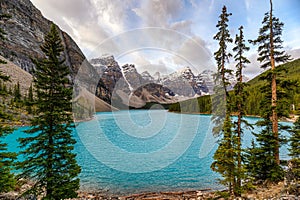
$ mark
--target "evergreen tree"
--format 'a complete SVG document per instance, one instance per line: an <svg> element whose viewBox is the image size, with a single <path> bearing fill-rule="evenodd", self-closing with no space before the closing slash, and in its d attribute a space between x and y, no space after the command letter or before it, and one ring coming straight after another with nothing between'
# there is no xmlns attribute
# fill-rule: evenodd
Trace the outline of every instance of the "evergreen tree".
<svg viewBox="0 0 300 200"><path fill-rule="evenodd" d="M260 78L268 83L259 90L264 94L264 98L261 102L260 108L261 112L260 115L263 119L257 122L256 125L261 129L260 133L254 133L255 139L257 145L248 150L248 153L246 157L246 167L249 174L252 177L256 180L265 181L276 182L282 180L284 174L282 169L276 160L275 153L275 149L279 143L279 145L284 141L282 137L277 138L274 134L272 129L273 125L271 118L273 113L270 105L270 101L272 97L272 93L269 88L272 83L269 81L273 74L274 73L270 72ZM282 125L278 126L280 131L288 130L288 127ZM285 110L279 110L279 117L286 116ZM284 99L284 95L282 93L278 93L279 100ZM286 85L280 82L278 78L278 86ZM280 78L281 73L278 73ZM282 108L279 105L278 108Z"/></svg>
<svg viewBox="0 0 300 200"><path fill-rule="evenodd" d="M236 35L235 44L236 46L232 50L237 53L234 57L235 61L237 62L236 67L237 68L236 73L237 82L234 88L235 94L235 103L237 107L237 122L235 122L235 136L234 148L235 150L237 163L235 173L236 180L236 184L234 190L236 196L240 197L242 190L242 179L245 178L244 171L242 164L242 134L243 136L242 123L249 125L246 120L242 119L245 114L244 108L245 108L244 103L246 99L246 93L244 89L246 85L243 81L243 68L245 68L245 64L251 63L243 54L251 48L246 46L243 33L243 29L242 25L239 29L239 35Z"/></svg>
<svg viewBox="0 0 300 200"><path fill-rule="evenodd" d="M300 118L298 118L294 124L294 126L291 132L291 136L289 141L290 143L289 154L292 158L291 160L292 168L293 169L291 169L294 176L295 181L296 179L297 184L300 184Z"/></svg>
<svg viewBox="0 0 300 200"><path fill-rule="evenodd" d="M7 143L3 142L3 138L9 134L11 134L13 130L8 124L12 119L11 115L8 115L4 110L4 105L0 103L0 121L1 119L0 126L0 193L5 192L9 192L7 191L13 190L16 182L15 178L12 172L11 172L13 168L14 164L14 160L16 159L16 154L7 151Z"/></svg>
<svg viewBox="0 0 300 200"><path fill-rule="evenodd" d="M33 113L33 109L32 109L34 102L33 93L33 89L32 84L31 84L28 90L28 93L26 101L26 107L27 105L26 109L28 113L28 114L32 114Z"/></svg>
<svg viewBox="0 0 300 200"><path fill-rule="evenodd" d="M24 157L24 161L20 162L18 166L23 170L20 178L24 177L36 181L32 188L27 192L38 194L44 194L44 199L58 199L75 198L77 195L76 191L79 189L79 180L77 177L81 170L76 161L76 156L73 152L75 141L72 136L72 129L74 125L71 114L72 108L71 104L72 92L68 78L69 72L69 68L63 64L64 60L60 59L63 48L61 39L55 25L52 25L49 33L45 37L45 41L41 48L47 58L40 61L35 61L36 69L34 76L34 84L37 95L36 105L37 107L36 116L31 122L31 129L27 131L28 137L19 139L21 146L24 150L21 152Z"/></svg>
<svg viewBox="0 0 300 200"><path fill-rule="evenodd" d="M272 124L271 120L266 119L257 123L257 127L262 127L262 131L258 134L254 133L256 137L256 143L259 145L253 146L248 151L246 165L247 170L249 175L256 180L261 181L266 181L275 182L279 181L283 179L283 171L281 167L277 163L274 156L274 147L276 144L277 140L272 132Z"/></svg>
<svg viewBox="0 0 300 200"><path fill-rule="evenodd" d="M222 9L222 13L219 17L220 19L216 26L219 30L217 34L212 39L219 41L219 49L214 53L214 57L217 63L217 72L214 76L214 81L216 86L214 88L214 94L212 98L212 110L213 114L212 120L215 126L214 125L213 131L214 135L219 135L222 133L222 129L225 116L228 112L229 106L226 106L229 96L229 92L228 94L227 88L230 84L228 80L228 75L232 75L232 70L226 68L226 62L229 62L229 58L233 55L227 52L227 44L232 42L228 28L228 17L232 15L231 13L227 13L227 9L224 5Z"/></svg>
<svg viewBox="0 0 300 200"><path fill-rule="evenodd" d="M231 13L227 13L227 8L224 6L218 22L216 26L219 30L214 37L215 40L219 41L219 49L214 53L215 59L217 63L218 69L217 73L215 75L215 82L217 85L214 89L215 94L212 101L213 111L213 115L212 120L214 124L213 133L222 137L219 142L219 146L214 155L214 161L211 166L211 169L221 174L224 180L220 180L221 183L228 186L230 196L233 195L233 189L235 184L234 177L234 160L232 126L231 118L230 116L231 112L230 97L227 88L230 84L228 80L228 75L232 74L232 70L228 69L225 65L229 60L231 54L227 52L227 44L232 42L228 28L228 19Z"/></svg>
<svg viewBox="0 0 300 200"><path fill-rule="evenodd" d="M272 110L271 120L272 122L272 130L274 137L276 141L274 154L277 164L281 163L280 162L279 157L279 140L278 123L277 100L277 87L276 78L277 74L276 67L275 63L283 63L289 61L290 56L285 53L282 49L282 44L283 42L281 38L282 33L283 23L279 21L279 19L273 16L273 9L272 0L270 0L270 12L266 12L264 18L262 22L263 26L259 31L259 35L257 39L251 42L256 45L257 44L259 45L258 50L259 56L258 61L262 63L261 68L265 69L270 67L272 72L271 81L271 85L272 97L270 103Z"/></svg>
<svg viewBox="0 0 300 200"><path fill-rule="evenodd" d="M20 103L21 101L21 96L20 87L19 80L16 85L14 87L14 102Z"/></svg>
<svg viewBox="0 0 300 200"><path fill-rule="evenodd" d="M9 126L9 124L12 120L12 116L8 114L5 110L6 109L4 104L3 101L0 105L0 193L5 192L7 192L15 188L14 187L16 182L14 176L11 171L12 171L16 154L7 151L7 144L3 140L5 136L12 133L13 129ZM2 74L1 70L0 73L0 79L3 83L9 80L9 77ZM5 34L4 30L0 27L0 39L3 40L5 39ZM0 21L2 21L10 16L2 14L1 16L0 14ZM3 98L7 95L6 91L2 88L2 90L0 94ZM6 64L6 62L0 59L0 64Z"/></svg>

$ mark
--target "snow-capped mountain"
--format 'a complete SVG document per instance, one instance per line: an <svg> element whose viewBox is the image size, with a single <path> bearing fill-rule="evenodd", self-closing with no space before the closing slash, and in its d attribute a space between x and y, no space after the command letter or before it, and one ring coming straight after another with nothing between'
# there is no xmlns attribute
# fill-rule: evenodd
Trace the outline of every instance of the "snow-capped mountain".
<svg viewBox="0 0 300 200"><path fill-rule="evenodd" d="M100 76L100 80L98 85L100 85L100 92L98 88L98 93L109 93L111 99L117 83L118 85L118 91L121 99L127 98L128 104L135 105L132 101L139 101L139 106L146 102L152 101L162 103L169 103L184 99L205 95L213 93L214 81L214 72L211 70L205 70L199 74L194 74L190 67L186 67L167 75L162 75L159 71L152 75L147 71L140 73L137 70L134 64L126 64L121 67L112 55L105 55L90 61ZM236 79L233 75L228 78L231 84L230 89L232 89L236 83ZM244 81L249 80L245 76ZM122 82L120 87L118 82ZM99 95L101 99L101 95Z"/></svg>
<svg viewBox="0 0 300 200"><path fill-rule="evenodd" d="M198 75L199 80L202 80L205 84L208 90L208 93L211 94L213 93L213 89L215 84L214 83L214 78L213 76L215 72L211 70L205 70Z"/></svg>
<svg viewBox="0 0 300 200"><path fill-rule="evenodd" d="M129 85L129 86L132 92L133 91L142 86L145 84L145 80L143 78L137 71L134 65L132 64L124 64L126 65L122 66L122 72L125 79Z"/></svg>
<svg viewBox="0 0 300 200"><path fill-rule="evenodd" d="M178 96L183 96L190 97L199 96L208 94L209 90L206 85L205 81L198 75L196 76L189 67L185 67L185 68L179 70L168 75L163 76L160 80L160 83L165 86L170 88L170 89L174 91L174 93L180 95Z"/></svg>
<svg viewBox="0 0 300 200"><path fill-rule="evenodd" d="M89 61L94 67L98 73L100 79L97 87L96 94L99 97L103 99L104 95L106 99L107 102L111 102L113 93L116 87L117 82L118 84L118 88L122 88L127 94L129 91L129 87L127 83L123 80L123 75L120 67L118 63L117 63L112 55L103 55L103 56L93 59Z"/></svg>
<svg viewBox="0 0 300 200"><path fill-rule="evenodd" d="M151 75L148 71L145 71L141 73L142 78L147 81L152 82L156 81L154 80L156 79L152 76ZM157 73L159 73L158 71Z"/></svg>

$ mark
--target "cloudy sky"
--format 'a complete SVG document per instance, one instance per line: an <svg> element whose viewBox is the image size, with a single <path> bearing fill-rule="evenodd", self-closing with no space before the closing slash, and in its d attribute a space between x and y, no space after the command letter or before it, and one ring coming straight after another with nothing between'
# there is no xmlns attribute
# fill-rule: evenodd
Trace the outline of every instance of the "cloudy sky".
<svg viewBox="0 0 300 200"><path fill-rule="evenodd" d="M120 65L127 63L134 63L140 72L147 70L152 73L156 71L167 73L189 65L195 72L200 72L206 69L214 69L215 64L212 53L218 49L217 42L212 39L217 30L215 26L223 5L227 6L228 11L232 13L229 23L230 34L234 38L240 25L244 25L245 39L256 39L264 13L269 11L269 0L62 0L30 0L42 12L45 17L55 22L74 39L88 59L99 57L103 54L113 54ZM273 0L275 16L285 23L283 34L284 48L295 58L300 58L300 16L299 12L300 0ZM250 78L262 71L256 61L256 47L249 45L252 49L246 54L252 62L245 71ZM234 65L233 60L230 65Z"/></svg>

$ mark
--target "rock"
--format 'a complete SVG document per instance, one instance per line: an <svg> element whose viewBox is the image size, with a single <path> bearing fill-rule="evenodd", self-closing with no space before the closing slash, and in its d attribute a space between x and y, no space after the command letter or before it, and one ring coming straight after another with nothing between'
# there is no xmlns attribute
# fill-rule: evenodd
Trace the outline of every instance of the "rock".
<svg viewBox="0 0 300 200"><path fill-rule="evenodd" d="M122 70L124 75L124 77L127 81L131 89L131 91L135 90L140 87L144 85L150 81L145 80L137 71L134 65L132 64L124 64L126 65L122 66Z"/></svg>
<svg viewBox="0 0 300 200"><path fill-rule="evenodd" d="M0 199L11 200L13 200L17 198L18 197L18 193L16 192L7 192L9 193L0 194Z"/></svg>
<svg viewBox="0 0 300 200"><path fill-rule="evenodd" d="M130 93L129 87L128 83L124 80L122 72L120 67L118 63L114 58L112 55L104 55L100 57L90 60L90 62L93 66L97 72L100 81L99 81L96 93L96 97L97 96L109 103L111 103L111 101L115 101L120 97L115 93L116 91L117 90L121 90L125 93L129 95ZM111 99L114 98L116 99Z"/></svg>
<svg viewBox="0 0 300 200"><path fill-rule="evenodd" d="M32 73L35 66L31 58L42 58L44 55L39 46L44 42L44 37L49 31L52 22L43 17L40 11L28 0L2 0L0 14L8 14L11 16L2 27L6 33L6 40L0 42L0 54L14 63L26 71ZM64 53L63 57L66 59L65 64L70 67L72 81L78 70L85 58L85 57L73 39L66 33L58 28L64 48Z"/></svg>
<svg viewBox="0 0 300 200"><path fill-rule="evenodd" d="M141 73L142 78L146 81L149 82L154 82L155 81L154 77L152 77L148 71L145 71Z"/></svg>
<svg viewBox="0 0 300 200"><path fill-rule="evenodd" d="M7 14L12 17L0 25L5 32L6 40L0 41L0 54L5 58L9 60L22 69L32 74L34 70L35 65L31 58L40 59L45 56L40 47L44 40L44 36L49 32L52 22L45 18L43 16L39 10L32 4L30 0L2 0L1 5L0 14ZM62 56L65 60L64 64L68 66L70 70L70 74L69 78L72 84L75 84L75 78L80 68L81 72L80 80L76 81L83 83L85 88L94 93L98 85L99 77L93 67L87 62L85 57L80 49L73 39L68 34L57 27L62 41L62 44L64 48ZM28 85L24 88L29 88L31 81L27 81Z"/></svg>
<svg viewBox="0 0 300 200"><path fill-rule="evenodd" d="M179 70L169 75L164 75L166 76L161 77L160 82L162 85L166 87L171 89L174 93L181 96L190 97L199 96L204 95L209 93L209 89L208 89L204 80L202 80L202 77L198 75L197 77L188 66L184 68Z"/></svg>

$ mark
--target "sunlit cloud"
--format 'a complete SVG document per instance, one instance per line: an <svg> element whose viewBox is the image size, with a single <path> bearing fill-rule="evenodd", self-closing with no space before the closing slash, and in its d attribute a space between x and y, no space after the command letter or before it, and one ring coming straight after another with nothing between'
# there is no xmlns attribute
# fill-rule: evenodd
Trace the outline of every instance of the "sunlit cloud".
<svg viewBox="0 0 300 200"><path fill-rule="evenodd" d="M182 68L186 63L177 55L184 55L191 64L201 68L214 66L213 53L218 49L218 43L212 39L217 30L215 27L223 5L226 4L228 11L234 14L230 17L229 26L233 38L240 24L244 26L245 34L245 39L253 39L257 37L258 33L264 13L269 10L269 2L260 0L228 1L202 0L145 0L141 1L137 0L63 0L65 1L51 0L44 1L38 0L31 0L41 11L43 15L57 24L72 37L83 51L88 59L100 56L105 53L115 54L118 62L122 62L125 60L117 57L124 45L128 49L154 45L159 41L164 43L164 48L172 50L172 54L168 54L154 51L145 53L141 51L128 56L125 62L134 63L143 70L148 66L152 65L159 70L159 66L172 66L172 68ZM274 12L276 16L283 20L285 24L285 28L283 33L284 47L296 57L300 57L298 49L300 49L300 43L298 35L300 26L299 15L297 8L299 4L298 0L292 0L284 1L274 0ZM187 40L185 41L178 39L178 35L172 34L167 36L163 35L159 32L152 33L143 32L138 35L132 34L131 38L123 37L124 34L133 30L148 28L149 27L155 27L172 30L186 36ZM260 68L254 67L258 64L255 57L257 48L250 45L251 49L248 54L252 62L251 67L245 70L251 77L260 72ZM200 51L196 51L190 41L195 41L199 46ZM254 9L252 5L260 5ZM110 38L118 38L117 42ZM108 43L107 40L113 40Z"/></svg>

